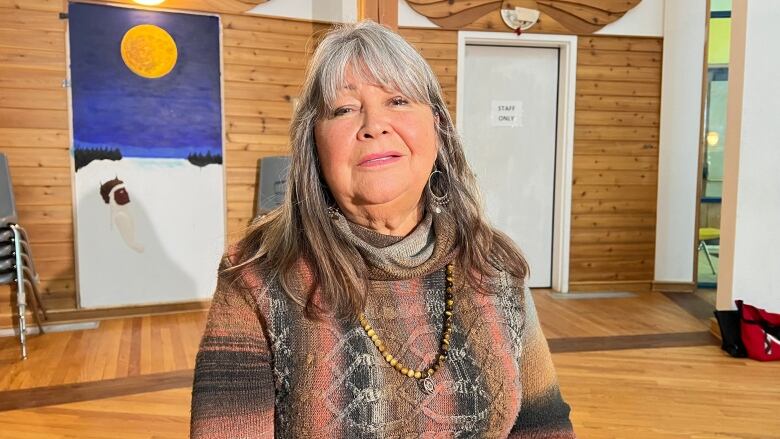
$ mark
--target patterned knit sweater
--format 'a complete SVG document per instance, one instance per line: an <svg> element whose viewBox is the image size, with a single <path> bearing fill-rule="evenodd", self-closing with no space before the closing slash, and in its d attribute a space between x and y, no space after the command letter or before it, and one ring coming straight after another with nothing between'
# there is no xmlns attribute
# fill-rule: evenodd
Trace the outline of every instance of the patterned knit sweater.
<svg viewBox="0 0 780 439"><path fill-rule="evenodd" d="M450 438L574 438L567 405L561 397L546 340L541 331L530 291L522 282L499 270L484 286L490 294L463 287L456 290L453 329L447 362L433 377L434 393L423 392L416 379L403 376L386 362L358 323L327 318L322 321L310 321L277 283L268 283L263 275L244 274L243 288L229 284L220 276L197 358L192 396L191 438ZM454 257L452 230L435 220L429 232L417 230L400 242L371 232L345 233L348 240L370 241L357 247L369 262L370 287L364 314L394 356L419 371L428 368L438 351L443 320L445 279L444 268ZM397 253L409 240L417 240L410 260L426 255L421 264L388 262L386 246ZM310 280L307 269L300 268L301 286ZM455 266L455 285L462 285L462 275ZM231 259L229 250L221 268Z"/></svg>

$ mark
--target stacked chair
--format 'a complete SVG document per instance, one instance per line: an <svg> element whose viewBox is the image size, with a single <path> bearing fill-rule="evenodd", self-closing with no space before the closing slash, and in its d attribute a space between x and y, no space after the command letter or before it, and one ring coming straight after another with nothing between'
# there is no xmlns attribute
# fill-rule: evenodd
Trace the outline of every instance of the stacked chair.
<svg viewBox="0 0 780 439"><path fill-rule="evenodd" d="M18 328L22 359L27 359L27 347L26 343L27 329L26 317L27 299L30 298L30 304L40 332L44 333L42 323L47 317L40 298L39 289L39 278L34 265L31 251L26 231L18 224L8 164L5 155L0 152L0 285L7 284L13 284L16 288L16 305L18 309Z"/></svg>

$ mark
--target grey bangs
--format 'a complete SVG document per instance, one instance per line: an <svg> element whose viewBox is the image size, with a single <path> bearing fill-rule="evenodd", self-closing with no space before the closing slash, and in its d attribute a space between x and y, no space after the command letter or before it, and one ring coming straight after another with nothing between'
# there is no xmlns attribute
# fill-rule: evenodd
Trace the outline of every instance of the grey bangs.
<svg viewBox="0 0 780 439"><path fill-rule="evenodd" d="M412 101L433 106L432 96L440 93L438 80L425 60L415 49L400 36L387 28L366 22L362 22L355 25L341 25L330 32L320 43L311 65L313 76L320 79L317 84L313 84L319 91L320 98L318 116L322 117L325 112L333 109L339 90L347 86L346 75L349 69L363 81L391 90L397 91Z"/></svg>

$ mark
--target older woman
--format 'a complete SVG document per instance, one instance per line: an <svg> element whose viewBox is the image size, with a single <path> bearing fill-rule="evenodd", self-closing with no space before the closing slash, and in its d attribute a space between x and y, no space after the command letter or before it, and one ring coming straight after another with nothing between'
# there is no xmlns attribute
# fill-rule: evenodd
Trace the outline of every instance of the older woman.
<svg viewBox="0 0 780 439"><path fill-rule="evenodd" d="M220 267L218 283L197 360L193 390L191 436L195 438L324 437L360 438L419 437L486 437L569 438L574 436L530 293L525 284L528 268L517 246L487 223L481 207L475 179L467 164L435 75L420 55L398 35L374 23L366 21L333 29L320 43L311 62L291 127L292 158L285 204L255 222L243 239L228 250Z"/></svg>

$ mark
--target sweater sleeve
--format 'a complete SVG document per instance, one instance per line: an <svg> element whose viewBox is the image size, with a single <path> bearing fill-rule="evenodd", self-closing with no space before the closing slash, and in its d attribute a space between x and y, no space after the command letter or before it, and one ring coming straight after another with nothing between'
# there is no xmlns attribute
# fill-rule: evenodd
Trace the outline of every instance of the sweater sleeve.
<svg viewBox="0 0 780 439"><path fill-rule="evenodd" d="M569 418L570 408L562 398L548 345L541 329L530 288L524 287L523 298L525 317L521 333L521 357L520 361L522 389L521 409L508 438L537 439L565 439L576 438Z"/></svg>
<svg viewBox="0 0 780 439"><path fill-rule="evenodd" d="M222 270L230 264L225 257L220 267L217 285L196 359L192 394L190 438L197 439L241 438L245 439L274 438L274 401L275 395L271 355L260 310L250 288L246 288L241 281L229 284L222 274Z"/></svg>

